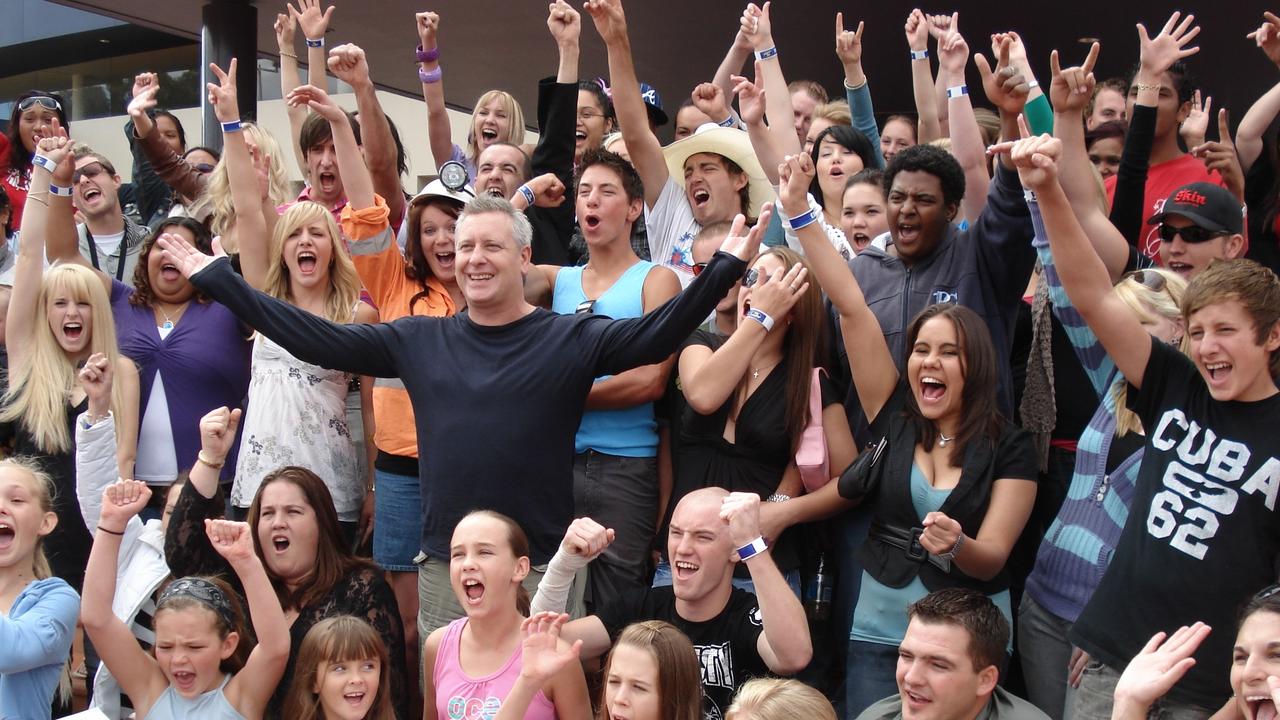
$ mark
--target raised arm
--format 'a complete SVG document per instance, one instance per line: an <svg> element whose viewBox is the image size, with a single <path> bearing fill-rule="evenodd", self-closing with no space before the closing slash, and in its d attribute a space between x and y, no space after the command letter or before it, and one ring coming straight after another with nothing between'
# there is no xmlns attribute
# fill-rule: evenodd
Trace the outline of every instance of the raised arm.
<svg viewBox="0 0 1280 720"><path fill-rule="evenodd" d="M741 72L744 64L752 55L753 44L740 27L736 31L734 39L721 63L717 69L712 81L721 91L726 98L732 97L734 82L732 78Z"/></svg>
<svg viewBox="0 0 1280 720"><path fill-rule="evenodd" d="M612 99L619 127L632 162L643 182L646 206L652 208L657 201L669 178L669 170L659 141L649 127L648 115L640 91L627 30L626 19L621 0L588 0L585 7L607 48ZM650 237L651 246L656 239Z"/></svg>
<svg viewBox="0 0 1280 720"><path fill-rule="evenodd" d="M53 195L50 191L52 176L44 164L53 164L58 176L67 178L63 182L69 191L73 161L71 157L72 145L64 130L56 126L55 120L54 136L41 139L37 145L36 158L45 157L49 161L33 163L23 222L23 228L15 264L13 286L6 317L6 338L10 367L17 368L24 364L34 344L37 315L31 311L36 306L43 281L46 239L51 229L51 217L60 214L70 217L72 212L70 197L66 195ZM42 312L39 321L44 322Z"/></svg>
<svg viewBox="0 0 1280 720"><path fill-rule="evenodd" d="M765 549L743 560L754 584L763 630L757 641L757 650L771 672L786 675L798 672L807 666L812 657L813 650L804 609L774 561L770 550ZM734 548L744 548L761 536L759 515L761 502L759 494L748 492L734 492L723 499L719 517L727 526Z"/></svg>
<svg viewBox="0 0 1280 720"><path fill-rule="evenodd" d="M88 401L88 410L76 420L75 435L76 491L83 520L91 535L96 533L104 490L119 478L117 467L115 426L110 411L113 371L104 354L96 353L88 358L79 374L81 386L85 389Z"/></svg>
<svg viewBox="0 0 1280 720"><path fill-rule="evenodd" d="M225 693L228 701L244 716L253 717L261 715L283 674L290 652L289 624L286 620L278 598L263 565L254 548L253 532L249 524L222 520L206 520L206 533L215 550L227 561L241 582L257 642L243 667L226 686Z"/></svg>
<svg viewBox="0 0 1280 720"><path fill-rule="evenodd" d="M336 324L253 289L232 269L229 262L200 253L181 237L166 232L157 242L168 262L172 262L202 292L226 306L244 322L262 332L301 360L339 371L378 377L393 377L397 375L398 334L388 324ZM403 323L425 320L404 320L396 327L404 327Z"/></svg>
<svg viewBox="0 0 1280 720"><path fill-rule="evenodd" d="M1105 266L1085 235L1057 178L1058 162L1062 152L1062 142L1047 135L1031 137L1023 125L1024 137L1015 143L1002 143L997 149L1011 155L1024 186L1035 192L1059 275L1069 297L1106 349L1120 371L1134 387L1141 387L1151 350L1151 339L1134 315L1114 293Z"/></svg>
<svg viewBox="0 0 1280 720"><path fill-rule="evenodd" d="M419 74L422 81L422 91L427 111L427 132L429 146L437 169L452 158L454 148L448 112L445 102L442 78L442 71L439 61L438 32L440 25L440 16L436 12L419 12L415 15L418 34L420 40L419 51L420 69Z"/></svg>
<svg viewBox="0 0 1280 720"><path fill-rule="evenodd" d="M175 152L171 146L160 137L154 122L148 113L156 106L156 97L159 87L158 77L151 73L145 74L153 76L149 83L135 93L127 109L133 124L131 143L136 141L136 147L143 155L156 176L187 201L196 199L208 184L208 178Z"/></svg>
<svg viewBox="0 0 1280 720"><path fill-rule="evenodd" d="M1112 720L1140 720L1146 717L1151 706L1172 689L1195 663L1194 654L1211 629L1201 621L1189 626L1182 626L1171 635L1159 631L1126 666L1115 686Z"/></svg>
<svg viewBox="0 0 1280 720"><path fill-rule="evenodd" d="M773 145L781 154L793 154L801 151L801 144L795 130L795 117L786 81L780 63L780 59L771 31L771 2L766 2L759 8L753 3L748 4L741 20L742 30L750 39L758 58L758 81L762 75L765 96L766 114L770 134L774 139Z"/></svg>
<svg viewBox="0 0 1280 720"><path fill-rule="evenodd" d="M295 19L297 27L301 29L307 42L308 68L308 84L318 87L327 87L327 78L325 74L326 62L326 54L324 48L325 37L335 9L334 5L322 10L321 0L298 0L296 8L290 6L290 15ZM282 93L282 97L287 97L287 93Z"/></svg>
<svg viewBox="0 0 1280 720"><path fill-rule="evenodd" d="M197 575L220 575L235 583L239 583L229 571L225 561L212 547L204 530L204 520L221 517L225 510L224 498L219 492L219 473L234 439L241 415L241 409L229 410L224 407L208 412L200 421L201 448L191 469L188 482L182 486L170 517L165 540L165 560L174 576Z"/></svg>
<svg viewBox="0 0 1280 720"><path fill-rule="evenodd" d="M1101 47L1095 42L1081 66L1061 69L1058 50L1051 53L1051 72L1050 97L1054 112L1054 134L1063 145L1058 162L1060 187L1074 208L1079 224L1084 229L1105 266L1110 281L1119 280L1130 257L1129 244L1108 217L1105 208L1105 199L1085 147L1082 113L1092 95L1095 82L1093 71Z"/></svg>
<svg viewBox="0 0 1280 720"><path fill-rule="evenodd" d="M231 233L234 237L228 245L239 249L242 270L246 279L255 288L265 287L269 264L270 243L267 233L266 222L262 214L262 198L251 152L241 129L236 85L237 59L233 58L226 72L214 64L209 65L219 81L207 85L209 98L218 120L223 126L223 152L222 161L226 167L236 221Z"/></svg>
<svg viewBox="0 0 1280 720"><path fill-rule="evenodd" d="M868 81L861 63L863 49L862 42L865 23L859 20L856 32L845 30L842 12L837 12L835 22L835 40L836 54L844 71L844 85L851 114L853 127L864 135L871 142L876 168L883 168L885 163L880 146L880 136L874 113Z"/></svg>
<svg viewBox="0 0 1280 720"><path fill-rule="evenodd" d="M1254 103L1242 119L1237 129L1235 142L1241 165L1246 173L1261 154L1263 147L1262 135L1280 112L1280 83L1277 83ZM1280 68L1280 17L1268 11L1264 13L1264 21L1256 30L1248 35L1274 65Z"/></svg>
<svg viewBox="0 0 1280 720"><path fill-rule="evenodd" d="M133 163L131 183L134 188L138 211L144 223L149 222L161 208L162 202L169 198L169 188L152 167L148 157L144 154L138 140L143 134L135 132L135 126L138 120L130 111L130 120L125 123L124 132L130 148ZM158 88L158 76L154 73L143 72L136 75L128 108L134 107L132 100L142 94L150 94L151 106L155 105L155 95ZM143 113L147 123L154 127L154 121Z"/></svg>
<svg viewBox="0 0 1280 720"><path fill-rule="evenodd" d="M923 144L943 137L937 99L934 88L934 80L928 54L929 25L924 13L918 9L913 9L907 18L904 28L910 53L913 94L918 118L918 141Z"/></svg>
<svg viewBox="0 0 1280 720"><path fill-rule="evenodd" d="M802 226L796 232L809 264L820 285L840 314L842 334L859 399L867 418L874 419L891 397L899 381L897 366L891 354L879 322L869 307L854 275L815 221ZM783 180L779 190L783 211L794 218L808 211L806 193L815 172L811 158L804 154L787 158L778 171Z"/></svg>
<svg viewBox="0 0 1280 720"><path fill-rule="evenodd" d="M569 616L565 614L538 614L523 620L522 627L524 635L519 676L493 720L522 720L538 690L552 693L575 675L581 680L582 674L579 660L583 642L579 640L571 645L560 640L561 630ZM572 714L552 697L559 717L590 717L589 706L584 713L580 707L577 713ZM585 682L582 687L585 701Z"/></svg>
<svg viewBox="0 0 1280 720"><path fill-rule="evenodd" d="M277 14L273 28L275 32L278 47L281 97L285 98L297 87L302 84L299 72L299 61L295 49L295 37L298 20L298 11L292 6L286 3L286 12ZM294 158L296 165L305 177L308 171L300 145L301 129L306 117L305 108L286 106L287 116L290 128L290 153Z"/></svg>
<svg viewBox="0 0 1280 720"><path fill-rule="evenodd" d="M776 166L784 155L778 148L773 134L765 123L765 93L763 79L762 62L758 60L754 62L755 72L755 81L737 75L733 75L734 91L739 99L740 116L756 155L771 184L777 184Z"/></svg>
<svg viewBox="0 0 1280 720"><path fill-rule="evenodd" d="M328 94L318 87L307 85L295 89L286 100L291 104L305 105L329 122L335 147L337 160L349 206L355 211L374 206L374 195L373 180L356 139L347 114ZM341 46L334 51L343 59L338 64L346 68L346 64L358 62L351 57L362 57L363 53L353 46ZM402 192L397 188L394 193L403 200Z"/></svg>
<svg viewBox="0 0 1280 720"><path fill-rule="evenodd" d="M358 182L356 190L368 193L368 205L354 205L355 209L372 206L372 192L385 198L393 222L403 217L405 209L405 199L397 161L397 150L388 120L377 98L364 51L356 45L344 44L330 51L328 66L335 76L353 87L360 119L363 150L359 169L342 166L343 156L336 129L334 135L340 170L349 201L354 203L350 173L362 173L371 178L371 188L367 190Z"/></svg>
<svg viewBox="0 0 1280 720"><path fill-rule="evenodd" d="M965 82L965 69L969 56L969 46L958 30L958 12L952 14L951 29L938 40L939 77L947 89L947 98L950 136L952 141L952 152L964 170L965 190L961 206L962 216L972 222L976 220L985 206L990 177L988 173L985 147Z"/></svg>
<svg viewBox="0 0 1280 720"><path fill-rule="evenodd" d="M38 220L28 220L30 213L24 215L23 232L20 239L19 257L30 241L33 247L43 244L43 259L53 262L78 264L92 269L102 282L109 298L112 288L110 276L94 267L81 255L73 212L71 197L64 195L55 195L51 193L48 199L48 205L29 205L29 209L38 215ZM72 189L74 161L73 154L75 142L69 140L64 144L46 142L47 150L37 146L37 154L47 157L55 167L52 177L46 174L50 185ZM44 169L33 164L31 192L37 191L34 184L37 169ZM8 344L12 346L18 343L10 334ZM9 325L8 333L22 332ZM19 299L15 297L11 300L10 309ZM11 362L15 347L9 347ZM36 235L36 227L42 227L41 231Z"/></svg>
<svg viewBox="0 0 1280 720"><path fill-rule="evenodd" d="M134 705L135 711L144 716L169 683L152 656L142 649L129 627L112 610L118 570L118 557L126 526L146 505L152 493L144 482L122 480L104 490L101 515L86 569L81 609L81 620L100 657Z"/></svg>

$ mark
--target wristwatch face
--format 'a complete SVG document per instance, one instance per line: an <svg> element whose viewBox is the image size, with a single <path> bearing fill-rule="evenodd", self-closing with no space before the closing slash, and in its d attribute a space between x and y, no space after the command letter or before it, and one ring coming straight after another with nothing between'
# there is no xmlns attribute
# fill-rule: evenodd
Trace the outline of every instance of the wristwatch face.
<svg viewBox="0 0 1280 720"><path fill-rule="evenodd" d="M466 186L468 178L466 168L460 163L456 161L449 161L442 165L440 169L440 179L445 186L452 191L457 192Z"/></svg>

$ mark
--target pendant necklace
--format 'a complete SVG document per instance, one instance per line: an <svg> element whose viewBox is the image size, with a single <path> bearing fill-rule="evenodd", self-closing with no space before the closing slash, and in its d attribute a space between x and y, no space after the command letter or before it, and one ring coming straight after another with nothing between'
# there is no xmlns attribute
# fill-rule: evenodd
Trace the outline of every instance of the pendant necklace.
<svg viewBox="0 0 1280 720"><path fill-rule="evenodd" d="M154 306L164 316L164 321L160 326L162 330L171 331L175 326L168 313L166 313L162 305L158 303Z"/></svg>
<svg viewBox="0 0 1280 720"><path fill-rule="evenodd" d="M955 440L955 436L948 436L939 431L939 446L944 448L951 442Z"/></svg>

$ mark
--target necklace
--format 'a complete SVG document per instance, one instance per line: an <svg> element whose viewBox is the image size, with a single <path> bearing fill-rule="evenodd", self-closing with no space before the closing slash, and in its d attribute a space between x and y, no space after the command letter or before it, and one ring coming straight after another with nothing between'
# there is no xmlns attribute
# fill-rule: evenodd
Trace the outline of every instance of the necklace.
<svg viewBox="0 0 1280 720"><path fill-rule="evenodd" d="M157 302L154 306L161 314L164 318L164 322L160 325L161 329L168 331L173 329L175 325L169 314L165 312L163 305L161 303ZM184 303L174 310L177 314L186 304Z"/></svg>
<svg viewBox="0 0 1280 720"><path fill-rule="evenodd" d="M758 380L762 371L770 370L778 364L778 362L774 362L774 363L752 369L752 380Z"/></svg>
<svg viewBox="0 0 1280 720"><path fill-rule="evenodd" d="M948 436L943 433L939 430L939 446L944 448L951 442L955 440L955 436Z"/></svg>

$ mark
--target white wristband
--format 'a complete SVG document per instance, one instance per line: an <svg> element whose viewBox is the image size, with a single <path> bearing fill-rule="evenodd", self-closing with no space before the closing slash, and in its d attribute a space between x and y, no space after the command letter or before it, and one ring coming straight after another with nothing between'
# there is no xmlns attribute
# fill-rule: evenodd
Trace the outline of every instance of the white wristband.
<svg viewBox="0 0 1280 720"><path fill-rule="evenodd" d="M38 153L32 156L32 163L33 165L42 167L52 174L56 170L57 165L52 159Z"/></svg>
<svg viewBox="0 0 1280 720"><path fill-rule="evenodd" d="M63 187L51 183L49 187L49 191L52 195L57 196L68 197L68 198L72 197L74 192L72 187Z"/></svg>
<svg viewBox="0 0 1280 720"><path fill-rule="evenodd" d="M766 542L762 536L759 536L749 543L738 548L737 552L741 561L745 561L750 558L768 549Z"/></svg>
<svg viewBox="0 0 1280 720"><path fill-rule="evenodd" d="M772 330L774 326L774 319L763 311L757 308L752 308L745 313L746 318L759 322L765 329L767 333Z"/></svg>
<svg viewBox="0 0 1280 720"><path fill-rule="evenodd" d="M947 87L946 94L949 100L969 95L967 85L962 84L957 86Z"/></svg>

